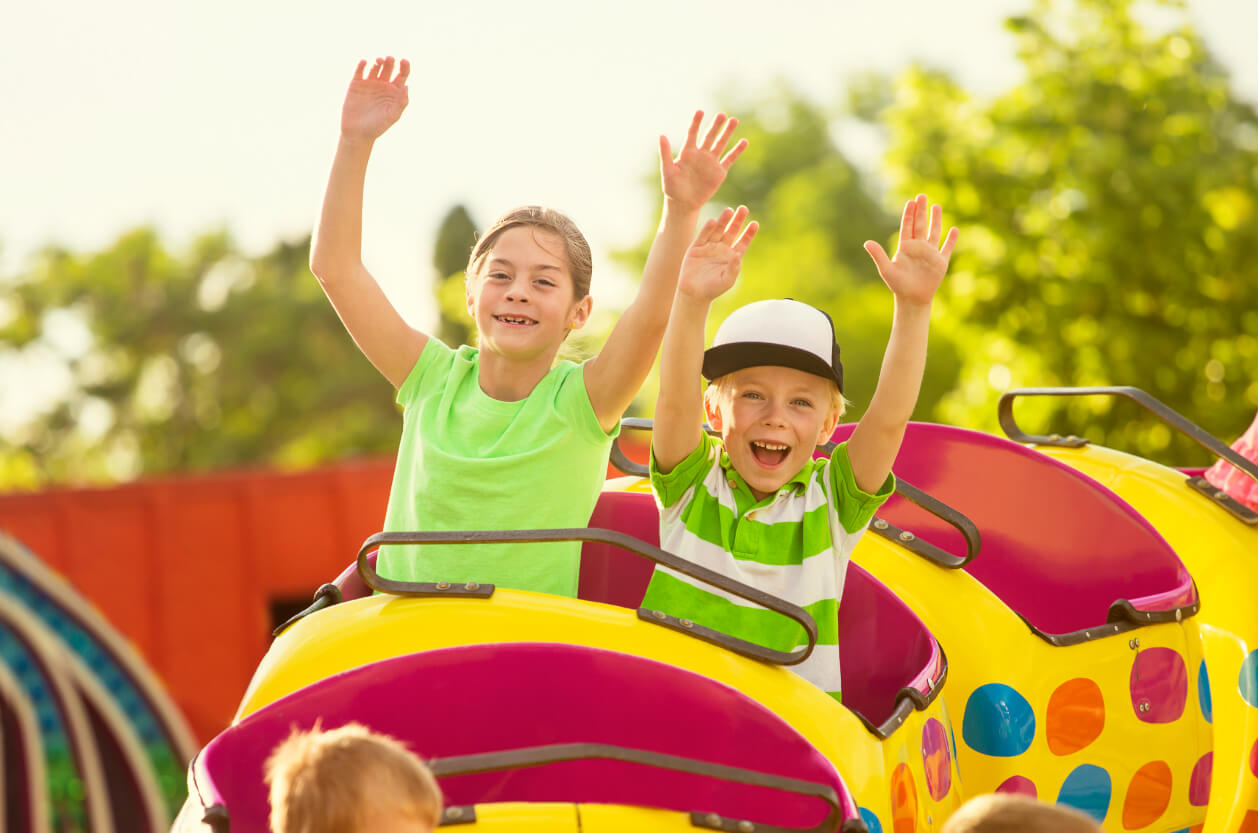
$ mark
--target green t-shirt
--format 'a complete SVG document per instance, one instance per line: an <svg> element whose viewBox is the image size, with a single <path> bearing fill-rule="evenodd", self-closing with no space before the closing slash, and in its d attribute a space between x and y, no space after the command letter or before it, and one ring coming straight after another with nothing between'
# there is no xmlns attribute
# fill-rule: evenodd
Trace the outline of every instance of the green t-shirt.
<svg viewBox="0 0 1258 833"><path fill-rule="evenodd" d="M479 386L478 350L465 346L453 350L432 337L396 397L403 408L403 429L384 527L387 531L568 528L586 526L604 482L611 443L619 429L603 432L588 397L581 365L560 361L523 400L510 402L491 399ZM478 582L572 597L576 595L580 560L580 542L398 546L382 548L377 570L386 578L414 581Z"/></svg>

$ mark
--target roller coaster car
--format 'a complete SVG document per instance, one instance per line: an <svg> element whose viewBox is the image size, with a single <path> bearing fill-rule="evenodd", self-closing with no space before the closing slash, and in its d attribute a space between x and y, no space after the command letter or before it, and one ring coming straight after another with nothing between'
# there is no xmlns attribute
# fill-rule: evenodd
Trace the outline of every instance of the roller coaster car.
<svg viewBox="0 0 1258 833"><path fill-rule="evenodd" d="M588 529L453 533L380 533L365 542L354 567L320 590L311 609L280 631L245 695L234 724L206 747L189 769L190 796L176 828L257 831L267 828L262 762L290 728L355 720L405 740L432 761L451 805L444 822L495 829L607 831L653 829L911 831L936 829L966 797L993 791L1020 792L1079 808L1113 830L1258 832L1258 651L1253 597L1258 531L1182 486L1187 475L1099 448L1058 459L1009 440L943 425L912 424L894 467L901 485L855 550L839 612L844 701L841 705L788 670L809 652L817 631L805 611L659 551L655 504L640 477L609 481ZM584 540L578 600L482 585L403 584L376 576L370 551L382 544L559 540ZM771 651L653 611L638 609L654 564L660 562L797 621L805 636L792 652ZM1208 680L1239 679L1239 695L1212 709ZM1173 513L1191 518L1192 531L1160 526ZM1199 696L1188 701L1193 668Z"/></svg>

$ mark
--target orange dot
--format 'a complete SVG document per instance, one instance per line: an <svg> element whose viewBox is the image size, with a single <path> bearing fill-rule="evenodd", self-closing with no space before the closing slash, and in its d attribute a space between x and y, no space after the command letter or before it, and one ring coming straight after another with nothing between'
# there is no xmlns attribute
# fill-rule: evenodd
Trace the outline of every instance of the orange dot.
<svg viewBox="0 0 1258 833"><path fill-rule="evenodd" d="M1127 791L1123 809L1123 824L1126 829L1138 829L1148 826L1162 816L1169 804L1173 780L1171 770L1168 764L1162 761L1155 761L1144 765L1134 774Z"/></svg>
<svg viewBox="0 0 1258 833"><path fill-rule="evenodd" d="M1258 833L1258 811L1248 810L1238 829L1237 833Z"/></svg>
<svg viewBox="0 0 1258 833"><path fill-rule="evenodd" d="M893 827L894 833L912 833L916 830L918 805L915 783L907 764L901 763L894 770L891 779L891 796Z"/></svg>
<svg viewBox="0 0 1258 833"><path fill-rule="evenodd" d="M1059 756L1064 756L1084 748L1093 742L1101 734L1105 721L1105 707L1100 687L1094 681L1084 678L1076 678L1061 684L1051 696L1046 710L1045 733L1050 751Z"/></svg>

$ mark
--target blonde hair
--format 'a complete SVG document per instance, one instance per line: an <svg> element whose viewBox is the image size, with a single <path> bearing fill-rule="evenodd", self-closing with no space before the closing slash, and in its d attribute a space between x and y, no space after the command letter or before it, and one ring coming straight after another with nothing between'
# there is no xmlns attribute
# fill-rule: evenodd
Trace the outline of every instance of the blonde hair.
<svg viewBox="0 0 1258 833"><path fill-rule="evenodd" d="M705 400L711 408L716 406L718 397L732 397L732 374L726 374L711 380L704 393ZM828 383L829 405L832 412L836 413L836 418L841 418L845 412L849 403L841 392L837 384L832 380L817 376Z"/></svg>
<svg viewBox="0 0 1258 833"><path fill-rule="evenodd" d="M270 824L272 833L344 833L364 830L370 816L381 813L404 816L436 827L442 814L442 795L429 768L400 742L354 722L331 730L296 731L276 747L266 762L265 780L270 786Z"/></svg>
<svg viewBox="0 0 1258 833"><path fill-rule="evenodd" d="M564 245L564 252L573 284L574 300L580 301L589 294L592 275L592 254L589 244L574 222L561 212L540 206L525 206L511 210L500 217L476 243L470 255L466 273L466 281L478 277L486 259L498 238L509 229L522 226L541 229L556 235Z"/></svg>
<svg viewBox="0 0 1258 833"><path fill-rule="evenodd" d="M1041 803L1024 796L994 794L977 797L969 801L947 820L940 833L1101 833L1101 828L1090 817L1072 809Z"/></svg>

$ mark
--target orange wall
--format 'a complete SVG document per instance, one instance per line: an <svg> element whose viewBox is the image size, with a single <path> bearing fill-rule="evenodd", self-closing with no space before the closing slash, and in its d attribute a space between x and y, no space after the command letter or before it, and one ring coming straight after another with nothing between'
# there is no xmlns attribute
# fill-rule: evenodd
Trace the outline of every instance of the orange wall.
<svg viewBox="0 0 1258 833"><path fill-rule="evenodd" d="M62 489L33 494L0 495L0 525L59 573L137 647L184 713L199 740L205 743L229 723L253 670L270 643L270 603L276 598L310 599L316 587L332 579L352 561L364 539L381 528L393 467L393 457L354 461L299 473L282 473L266 470L155 479L104 489ZM645 447L629 451L641 460Z"/></svg>

